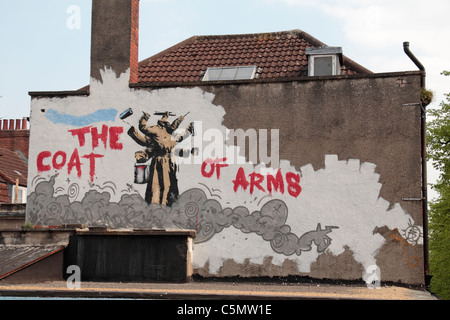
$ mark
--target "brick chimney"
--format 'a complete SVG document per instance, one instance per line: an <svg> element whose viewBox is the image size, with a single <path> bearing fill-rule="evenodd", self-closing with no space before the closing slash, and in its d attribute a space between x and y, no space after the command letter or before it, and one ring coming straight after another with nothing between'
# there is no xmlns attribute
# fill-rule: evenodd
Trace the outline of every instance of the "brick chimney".
<svg viewBox="0 0 450 320"><path fill-rule="evenodd" d="M25 118L19 119L3 119L3 121L0 121L0 130L4 131L11 130L28 130L27 125L27 118L23 117Z"/></svg>
<svg viewBox="0 0 450 320"><path fill-rule="evenodd" d="M26 158L28 158L29 144L29 138L30 130L28 129L27 118L23 118L21 119L3 119L0 122L0 148L4 148L15 152L20 151L22 155Z"/></svg>
<svg viewBox="0 0 450 320"><path fill-rule="evenodd" d="M123 73L130 69L130 83L136 83L138 78L138 45L139 11L139 0L92 0L92 18L91 41L91 78L102 81L100 71L106 68L110 68L115 71L117 78Z"/></svg>

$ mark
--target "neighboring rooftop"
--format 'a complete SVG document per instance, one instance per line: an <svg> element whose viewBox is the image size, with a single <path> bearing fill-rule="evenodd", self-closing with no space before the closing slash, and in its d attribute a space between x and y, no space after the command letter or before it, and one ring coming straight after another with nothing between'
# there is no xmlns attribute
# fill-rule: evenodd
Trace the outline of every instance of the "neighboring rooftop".
<svg viewBox="0 0 450 320"><path fill-rule="evenodd" d="M27 181L28 165L24 157L19 154L19 152L16 152L0 147L0 177L7 181L8 183L12 184L16 184L16 180L19 179L19 186L27 186Z"/></svg>
<svg viewBox="0 0 450 320"><path fill-rule="evenodd" d="M25 117L21 119L0 119L0 148L9 149L7 150L19 152L24 158L28 158L29 146L29 137L30 131L28 127L28 123L29 119Z"/></svg>
<svg viewBox="0 0 450 320"><path fill-rule="evenodd" d="M176 83L197 82L201 81L207 69L213 67L256 66L256 72L253 79L275 80L308 76L308 60L305 48L323 48L328 46L301 30L286 31L270 33L208 36L194 36L167 49L139 63L138 80L139 84L158 83ZM344 56L340 74L368 74L372 72Z"/></svg>
<svg viewBox="0 0 450 320"><path fill-rule="evenodd" d="M7 203L13 203L17 200L18 203L24 202L24 194L23 190L18 190L21 188L26 188L27 186L28 165L25 156L19 151L15 152L2 147L0 147L0 204ZM18 183L19 188L17 188L17 192L14 193L16 183ZM17 194L17 199L15 198L15 194Z"/></svg>

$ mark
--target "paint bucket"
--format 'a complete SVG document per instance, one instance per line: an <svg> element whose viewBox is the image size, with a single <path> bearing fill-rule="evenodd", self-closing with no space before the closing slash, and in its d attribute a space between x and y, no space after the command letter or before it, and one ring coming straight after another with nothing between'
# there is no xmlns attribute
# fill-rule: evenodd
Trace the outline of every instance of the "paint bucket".
<svg viewBox="0 0 450 320"><path fill-rule="evenodd" d="M135 164L134 175L134 183L139 184L144 184L149 182L150 170L150 165L146 164Z"/></svg>

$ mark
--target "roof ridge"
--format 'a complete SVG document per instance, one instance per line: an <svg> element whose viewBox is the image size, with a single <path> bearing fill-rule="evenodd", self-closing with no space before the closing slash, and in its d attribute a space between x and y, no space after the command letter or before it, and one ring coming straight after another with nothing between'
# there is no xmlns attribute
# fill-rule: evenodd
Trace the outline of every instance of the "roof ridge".
<svg viewBox="0 0 450 320"><path fill-rule="evenodd" d="M187 44L198 40L224 38L262 37L266 37L283 34L292 34L296 36L300 35L304 35L315 42L310 44L316 45L313 43L319 43L319 45L326 45L321 42L300 29L291 29L293 30L280 31L257 33L245 33L233 34L211 35L195 35L180 42L162 51L157 53L154 55L143 60L139 61L139 66L145 65L150 61L154 60L167 54Z"/></svg>
<svg viewBox="0 0 450 320"><path fill-rule="evenodd" d="M226 38L249 37L253 36L256 37L272 35L285 34L294 34L298 35L303 33L303 31L299 29L291 29L293 30L277 31L270 32L254 33L243 33L233 34L213 35L199 35L195 36L199 39L202 38Z"/></svg>

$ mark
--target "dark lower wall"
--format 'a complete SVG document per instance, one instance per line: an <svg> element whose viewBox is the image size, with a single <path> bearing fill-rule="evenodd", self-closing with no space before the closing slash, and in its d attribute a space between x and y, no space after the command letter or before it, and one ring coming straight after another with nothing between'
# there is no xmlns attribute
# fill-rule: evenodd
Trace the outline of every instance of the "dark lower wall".
<svg viewBox="0 0 450 320"><path fill-rule="evenodd" d="M158 281L181 282L187 281L189 276L191 259L188 246L188 237L180 235L169 236L147 235L135 235L131 233L126 235L92 234L73 234L65 253L64 270L71 265L76 265L81 269L81 281L104 281L153 282Z"/></svg>

